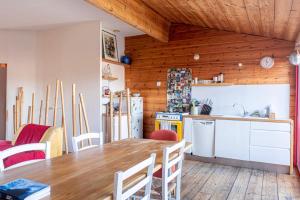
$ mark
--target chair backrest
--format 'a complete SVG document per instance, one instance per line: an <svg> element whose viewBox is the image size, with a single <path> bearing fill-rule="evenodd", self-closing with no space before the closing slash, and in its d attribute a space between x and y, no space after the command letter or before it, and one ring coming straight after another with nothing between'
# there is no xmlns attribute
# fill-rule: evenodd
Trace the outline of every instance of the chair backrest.
<svg viewBox="0 0 300 200"><path fill-rule="evenodd" d="M49 159L50 159L50 150L51 152L50 142L45 142L47 143L35 143L20 145L12 147L3 151L1 151L0 156L0 171L4 171L18 167L24 166L25 165L34 163L42 160ZM45 159L36 159L23 161L6 168L5 168L4 164L4 160L9 157L20 153L28 152L31 151L43 151L45 154Z"/></svg>
<svg viewBox="0 0 300 200"><path fill-rule="evenodd" d="M149 158L141 162L136 165L125 171L120 171L115 173L114 184L114 200L123 200L128 199L131 197L140 190L145 187L145 191L144 195L143 200L150 200L151 191L152 179L156 155L156 154L153 153ZM134 184L124 190L124 181L130 177L131 177L147 168L147 173L146 177Z"/></svg>
<svg viewBox="0 0 300 200"><path fill-rule="evenodd" d="M162 198L163 200L167 200L169 195L168 192L169 192L168 187L169 183L175 179L176 177L176 200L180 200L181 177L182 169L182 163L184 156L185 140L183 139L182 141L170 147L166 147L164 150L163 155L162 178ZM175 170L171 170L175 167Z"/></svg>
<svg viewBox="0 0 300 200"><path fill-rule="evenodd" d="M159 131L155 131L151 133L150 138L150 139L159 140L176 141L178 141L177 133L175 131L167 130L157 130Z"/></svg>
<svg viewBox="0 0 300 200"><path fill-rule="evenodd" d="M76 152L88 149L99 146L103 144L103 133L101 132L99 133L85 133L78 136L72 138L73 149L75 153ZM99 140L99 144L92 144L92 139L97 139ZM84 140L85 141L87 140L89 141L87 145L85 147L83 144ZM78 143L80 142L81 144Z"/></svg>
<svg viewBox="0 0 300 200"><path fill-rule="evenodd" d="M178 141L177 134L175 131L169 130L158 130L156 131L155 131L151 133L149 138L151 139L158 140L174 141ZM155 172L153 176L158 178L162 178L162 169L161 169L156 172Z"/></svg>

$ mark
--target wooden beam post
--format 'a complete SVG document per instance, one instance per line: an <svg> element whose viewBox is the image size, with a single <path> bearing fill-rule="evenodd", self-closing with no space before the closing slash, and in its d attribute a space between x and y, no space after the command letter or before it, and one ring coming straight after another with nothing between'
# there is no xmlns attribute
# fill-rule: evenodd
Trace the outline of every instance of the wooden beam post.
<svg viewBox="0 0 300 200"><path fill-rule="evenodd" d="M114 140L114 115L113 100L113 95L114 95L112 91L110 93L110 142L113 142Z"/></svg>
<svg viewBox="0 0 300 200"><path fill-rule="evenodd" d="M16 115L16 105L13 105L13 123L14 135L16 132L17 128Z"/></svg>
<svg viewBox="0 0 300 200"><path fill-rule="evenodd" d="M19 127L19 110L20 104L19 101L20 103L19 97L20 96L16 96L16 131Z"/></svg>
<svg viewBox="0 0 300 200"><path fill-rule="evenodd" d="M43 105L43 101L42 99L40 103L39 116L39 122L38 122L40 126L42 123L42 113Z"/></svg>
<svg viewBox="0 0 300 200"><path fill-rule="evenodd" d="M73 132L73 136L76 136L77 133L75 132L77 132L76 127L76 86L74 83L72 86L72 124Z"/></svg>
<svg viewBox="0 0 300 200"><path fill-rule="evenodd" d="M35 100L35 94L33 91L32 95L32 99L31 110L31 123L34 123L34 110L35 106L34 108Z"/></svg>
<svg viewBox="0 0 300 200"><path fill-rule="evenodd" d="M48 117L49 107L49 103L50 93L51 87L49 84L47 87L46 95L46 99L45 114L45 122L44 122L46 126L48 123Z"/></svg>
<svg viewBox="0 0 300 200"><path fill-rule="evenodd" d="M84 120L86 129L87 134L88 133L90 133L90 129L87 116L85 105L83 97L83 94L81 93L79 94L80 100L80 102L82 110ZM93 144L92 143L91 139L89 139L89 145Z"/></svg>
<svg viewBox="0 0 300 200"><path fill-rule="evenodd" d="M64 97L63 84L61 80L60 85L61 100L62 114L62 121L63 133L65 148L65 152L67 155L69 151L68 148L68 144L67 131L66 127L65 112L64 101Z"/></svg>
<svg viewBox="0 0 300 200"><path fill-rule="evenodd" d="M168 42L169 38L169 31L171 23L151 9L145 3L140 0L121 1L119 0L85 0L90 3L96 7L102 9L107 12L115 16L125 22L133 26L156 39L163 42Z"/></svg>
<svg viewBox="0 0 300 200"><path fill-rule="evenodd" d="M79 94L80 98L80 102L82 106L83 115L85 123L87 133L88 132L89 134L90 130L88 121L87 116L85 105L83 97L83 94L81 93Z"/></svg>
<svg viewBox="0 0 300 200"><path fill-rule="evenodd" d="M127 120L128 134L128 138L132 138L131 122L131 102L130 91L128 87L126 91L127 93Z"/></svg>
<svg viewBox="0 0 300 200"><path fill-rule="evenodd" d="M20 87L18 92L19 100L19 127L23 126L22 125L23 115L23 110L24 98L24 94L23 87Z"/></svg>
<svg viewBox="0 0 300 200"><path fill-rule="evenodd" d="M118 117L119 115L118 120L118 134L119 140L121 140L122 132L122 106L123 96L121 91L119 98L119 113Z"/></svg>
<svg viewBox="0 0 300 200"><path fill-rule="evenodd" d="M28 113L27 120L27 124L31 123L31 121L32 117L31 119L32 107L30 106L28 106Z"/></svg>
<svg viewBox="0 0 300 200"><path fill-rule="evenodd" d="M55 99L54 100L54 108L53 121L53 125L54 127L56 126L57 112L57 108L58 100L59 86L60 82L58 79L56 82L56 83Z"/></svg>
<svg viewBox="0 0 300 200"><path fill-rule="evenodd" d="M83 132L83 128L82 115L82 108L81 103L78 104L79 116L79 134L80 136ZM83 147L83 141L81 141L81 147Z"/></svg>

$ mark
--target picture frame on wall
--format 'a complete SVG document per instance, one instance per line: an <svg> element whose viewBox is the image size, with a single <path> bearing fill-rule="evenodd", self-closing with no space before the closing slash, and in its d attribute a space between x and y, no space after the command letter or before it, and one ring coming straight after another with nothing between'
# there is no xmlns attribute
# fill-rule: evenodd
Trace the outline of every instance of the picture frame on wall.
<svg viewBox="0 0 300 200"><path fill-rule="evenodd" d="M103 58L109 60L119 62L118 50L117 46L117 42L116 35L113 34L103 30L102 32L102 36Z"/></svg>

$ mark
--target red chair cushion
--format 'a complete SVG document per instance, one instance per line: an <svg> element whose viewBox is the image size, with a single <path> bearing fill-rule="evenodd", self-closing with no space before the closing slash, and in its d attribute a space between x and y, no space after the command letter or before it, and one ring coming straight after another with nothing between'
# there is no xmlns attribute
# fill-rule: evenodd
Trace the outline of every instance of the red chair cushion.
<svg viewBox="0 0 300 200"><path fill-rule="evenodd" d="M15 146L26 144L35 143L39 143L41 139L46 131L50 126L37 125L33 124L28 124L23 128L18 137L15 143ZM17 154L16 154L5 159L4 160L4 167L6 168L19 163L21 162L38 159L45 159L45 153L42 151L27 151L29 152L24 152ZM7 149L13 147L13 145L8 141L0 141L0 151L6 150Z"/></svg>
<svg viewBox="0 0 300 200"><path fill-rule="evenodd" d="M5 159L4 160L4 167L6 168L19 163L26 161L38 159L45 159L45 153L42 151L27 151L29 152L24 152L13 155ZM9 148L13 147L12 145L8 145L6 146L0 146L0 151L2 151Z"/></svg>
<svg viewBox="0 0 300 200"><path fill-rule="evenodd" d="M150 139L159 140L174 141L178 141L177 133L173 131L169 130L157 130L159 131L155 131L150 134ZM158 178L162 178L162 169L160 169L160 170L154 173L153 176ZM176 169L175 166L173 166L172 169L173 173Z"/></svg>
<svg viewBox="0 0 300 200"><path fill-rule="evenodd" d="M27 144L34 143L39 143L41 139L46 131L50 126L39 125L33 124L28 124L22 129L15 143L15 145Z"/></svg>
<svg viewBox="0 0 300 200"><path fill-rule="evenodd" d="M4 146L3 145L5 146L6 145L11 145L11 141L1 140L0 141L0 146ZM2 147L0 147L0 148L1 148Z"/></svg>

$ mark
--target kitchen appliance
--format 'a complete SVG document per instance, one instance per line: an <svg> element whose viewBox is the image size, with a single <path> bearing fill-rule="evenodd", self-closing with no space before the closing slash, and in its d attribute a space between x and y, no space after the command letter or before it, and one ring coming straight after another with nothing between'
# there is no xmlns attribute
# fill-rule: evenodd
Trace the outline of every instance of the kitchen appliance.
<svg viewBox="0 0 300 200"><path fill-rule="evenodd" d="M182 121L183 119L183 115L185 115L188 113L176 113L160 112L156 112L155 129L156 130L171 130L176 132L178 137L179 141L181 141L183 137L183 130L182 125L183 125Z"/></svg>
<svg viewBox="0 0 300 200"><path fill-rule="evenodd" d="M214 157L214 152L215 132L214 134L215 127L215 123L214 121L204 120L193 120L193 125L192 144L193 144L192 151L193 155L195 155L205 157Z"/></svg>

